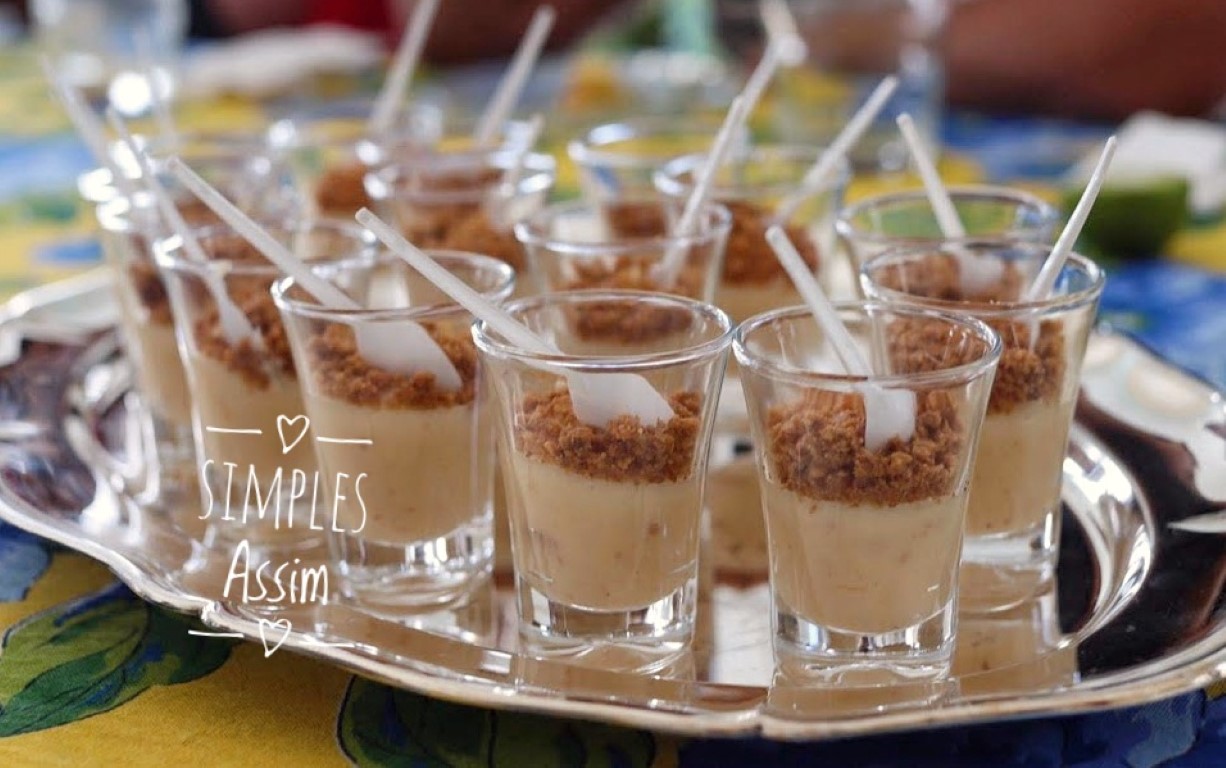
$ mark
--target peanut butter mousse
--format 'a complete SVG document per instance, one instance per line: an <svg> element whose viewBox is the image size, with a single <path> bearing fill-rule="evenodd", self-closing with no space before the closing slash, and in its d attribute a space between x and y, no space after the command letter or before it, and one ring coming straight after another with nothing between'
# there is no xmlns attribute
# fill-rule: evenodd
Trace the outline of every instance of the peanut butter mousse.
<svg viewBox="0 0 1226 768"><path fill-rule="evenodd" d="M362 475L361 503L351 494L337 506L337 521L363 541L401 546L450 536L467 527L483 526L488 537L489 510L481 507L490 496L489 489L480 485L491 483L493 459L479 435L489 428L477 417L477 351L466 329L423 322L423 326L455 366L463 383L459 390L441 389L431 372L404 374L390 372L365 361L357 347L352 326L330 322L324 330L308 340L306 351L310 380L304 385L304 399L317 436L368 439L370 444L317 443L317 453L326 485L342 474L350 481Z"/></svg>
<svg viewBox="0 0 1226 768"><path fill-rule="evenodd" d="M677 392L669 399L675 415L667 423L645 426L635 416L621 416L602 428L585 425L575 415L568 391L561 384L555 391L528 395L520 405L509 450L502 452L517 569L521 582L555 602L591 611L620 611L644 608L674 593L696 576L702 483L693 467L700 427L701 396L693 392Z"/></svg>
<svg viewBox="0 0 1226 768"><path fill-rule="evenodd" d="M1018 270L1007 264L1000 283L972 296L961 291L957 264L952 256L936 254L919 262L885 269L880 281L885 286L923 297L964 302L966 311L984 310L983 319L1001 336L1003 347L980 436L967 516L967 535L976 537L1040 532L1058 502L1065 445L1075 403L1075 392L1064 385L1070 358L1062 321L1047 320L1034 324L995 317L989 312L1019 298L1024 282ZM1039 337L1031 342L1036 329Z"/></svg>
<svg viewBox="0 0 1226 768"><path fill-rule="evenodd" d="M226 337L215 305L200 313L193 326L195 345L187 362L194 385L192 392L200 422L201 460L212 462L212 471L224 480L226 462L236 465L235 475L240 481L229 484L233 493L245 494L245 478L251 472L265 490L273 488L278 471L282 473L284 486L296 470L311 478L317 467L310 440L300 440L288 453L284 453L277 422L279 415L292 419L303 413L303 404L285 331L269 291L272 277L236 276L228 281L230 296L259 334L259 348L249 338L232 345ZM292 524L296 534L282 523L281 534L301 539L307 523L296 518ZM261 434L242 434L214 431L218 429L259 429ZM233 498L230 505L241 511L245 498ZM271 535L273 526L270 514L261 525Z"/></svg>
<svg viewBox="0 0 1226 768"><path fill-rule="evenodd" d="M862 395L810 390L796 402L773 407L768 414L767 480L763 489L764 512L773 553L771 567L777 601L800 618L823 627L865 634L889 632L918 624L940 613L953 597L967 496L955 473L968 438L965 421L952 395L942 390L919 391L914 435L907 441L895 437L877 452L864 447L865 409Z"/></svg>
<svg viewBox="0 0 1226 768"><path fill-rule="evenodd" d="M726 201L725 205L732 213L732 226L725 251L723 272L716 294L716 304L726 311L736 323L759 313L800 302L799 294L765 238L766 231L770 225L774 212L744 201ZM810 233L802 227L788 224L784 230L811 270L816 272L819 266L819 256Z"/></svg>
<svg viewBox="0 0 1226 768"><path fill-rule="evenodd" d="M126 278L118 281L121 315L125 337L137 362L137 374L141 390L153 414L175 427L190 428L191 414L187 383L178 350L169 298L161 275L153 261L150 238L138 231L127 234L126 253L116 260ZM217 220L211 211L197 201L184 201L178 208L186 221L193 226L202 226Z"/></svg>
<svg viewBox="0 0 1226 768"><path fill-rule="evenodd" d="M467 192L481 198L492 191L503 176L503 171L496 169L484 169L476 172L424 176L416 182L421 192L407 192L407 198L396 202L405 236L420 248L466 251L490 256L510 265L519 272L523 270L525 259L523 251L509 225L493 221L490 209L492 202L484 199L449 202L425 202L413 198L429 193L456 193L460 196Z"/></svg>

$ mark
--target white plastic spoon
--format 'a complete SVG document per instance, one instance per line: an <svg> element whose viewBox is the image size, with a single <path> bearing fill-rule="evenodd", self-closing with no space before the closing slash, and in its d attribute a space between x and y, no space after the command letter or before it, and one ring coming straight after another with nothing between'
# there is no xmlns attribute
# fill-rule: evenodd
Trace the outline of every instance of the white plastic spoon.
<svg viewBox="0 0 1226 768"><path fill-rule="evenodd" d="M415 6L406 26L392 63L376 101L368 125L371 136L381 135L391 128L397 112L403 102L407 88L414 74L439 5L439 0L420 0Z"/></svg>
<svg viewBox="0 0 1226 768"><path fill-rule="evenodd" d="M511 227L515 222L514 208L516 201L516 190L525 170L524 166L528 156L534 149L540 138L544 125L544 116L538 112L530 119L523 146L517 149L499 184L496 188L491 208L497 214L491 219L501 221L504 227Z"/></svg>
<svg viewBox="0 0 1226 768"><path fill-rule="evenodd" d="M138 145L122 119L114 108L108 108L107 119L137 163L140 173L140 177L153 200L161 216L174 234L178 236L190 258L200 265L201 273L218 309L220 325L224 336L232 346L246 340L257 349L263 348L262 338L241 309L236 306L229 295L222 276L212 269L211 262L155 173L147 155Z"/></svg>
<svg viewBox="0 0 1226 768"><path fill-rule="evenodd" d="M675 415L667 400L641 375L630 373L591 373L566 370L562 373L567 380L575 413L582 422L594 426L604 427L617 417L629 414L638 418L642 425L652 425L669 420ZM361 209L355 217L390 249L456 302L516 345L534 354L559 355L559 351L436 263L426 254L407 241L393 228L366 209Z"/></svg>
<svg viewBox="0 0 1226 768"><path fill-rule="evenodd" d="M779 49L780 63L788 67L796 67L803 63L807 57L807 47L799 33L796 21L785 0L761 0L759 7L760 16L769 41Z"/></svg>
<svg viewBox="0 0 1226 768"><path fill-rule="evenodd" d="M519 46L511 64L475 127L474 140L478 146L490 146L507 121L519 100L533 68L542 50L553 25L556 15L551 5L538 8Z"/></svg>
<svg viewBox="0 0 1226 768"><path fill-rule="evenodd" d="M284 273L293 277L297 283L324 305L341 310L356 310L364 307L342 290L318 275L305 262L298 258L176 157L169 160L169 168L194 194ZM381 368L405 375L423 371L432 373L440 387L454 391L462 387L462 381L455 367L434 339L416 322L364 322L353 327L359 352L367 361Z"/></svg>
<svg viewBox="0 0 1226 768"><path fill-rule="evenodd" d="M872 369L861 353L854 340L841 321L836 310L781 227L775 226L767 231L766 238L835 351L847 374L860 377L872 376ZM872 382L865 382L858 387L864 398L866 412L865 445L869 451L881 449L893 436L905 441L913 437L917 410L915 393L909 390L883 388Z"/></svg>
<svg viewBox="0 0 1226 768"><path fill-rule="evenodd" d="M898 116L896 121L918 172L943 237L953 241L967 238L967 232L959 217L951 197L941 180L935 164L926 149L911 116L905 113ZM952 245L948 250L958 263L960 278L963 290L973 294L986 290L1001 280L1004 270L1004 263L998 258L988 254L977 255L958 245Z"/></svg>

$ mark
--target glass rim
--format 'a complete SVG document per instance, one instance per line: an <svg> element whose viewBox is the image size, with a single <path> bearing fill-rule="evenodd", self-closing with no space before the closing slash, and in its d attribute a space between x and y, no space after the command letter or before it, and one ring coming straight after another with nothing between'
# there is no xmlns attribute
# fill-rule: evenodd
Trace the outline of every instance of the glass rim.
<svg viewBox="0 0 1226 768"><path fill-rule="evenodd" d="M271 123L265 131L267 144L275 152L285 152L310 147L343 147L367 144L379 144L389 139L394 140L412 139L409 126L401 124L399 128L393 127L382 133L372 134L369 129L369 110L361 114L335 114L327 112L313 113L304 111L287 115ZM398 114L403 122L419 116L437 118L440 129L444 124L443 108L429 102L417 102L411 100L401 105ZM374 106L374 99L338 102L340 106L367 106L368 110ZM340 135L330 136L324 134L324 125L344 126L345 130L339 131Z"/></svg>
<svg viewBox="0 0 1226 768"><path fill-rule="evenodd" d="M991 319L1003 319L1026 315L1060 314L1094 302L1098 299L1105 285L1105 272L1092 259L1075 252L1070 253L1061 270L1072 268L1088 276L1091 285L1080 290L1043 299L1028 301L1022 300L970 306L966 301L918 296L907 292L880 285L870 274L870 270L896 266L906 261L934 254L934 245L939 253L948 253L947 246L979 246L1042 251L1049 255L1053 247L1045 244L992 238L964 239L934 241L926 246L909 245L893 248L869 258L859 269L858 278L865 293L878 300L893 304L904 304L948 311L955 311Z"/></svg>
<svg viewBox="0 0 1226 768"><path fill-rule="evenodd" d="M736 328L727 314L716 305L681 296L646 291L594 289L585 290L549 292L512 301L503 308L510 314L554 305L562 306L586 303L639 299L663 306L687 310L714 322L721 331L713 338L670 351L619 355L602 355L542 354L530 352L493 335L487 324L479 319L474 323L472 332L475 344L481 352L501 356L531 365L567 371L595 373L607 373L611 371L642 371L655 370L698 361L717 354L729 346Z"/></svg>
<svg viewBox="0 0 1226 768"><path fill-rule="evenodd" d="M466 309L454 302L399 308L369 308L343 309L326 306L313 299L309 301L291 298L288 293L296 283L294 276L284 275L273 283L270 290L274 303L280 310L311 319L340 322L351 321L386 321L431 319L460 314L471 315ZM481 270L488 269L497 276L498 282L492 289L480 292L483 297L500 303L510 296L515 289L516 277L514 269L502 261L479 253L450 249L422 249L443 267L456 263L474 266ZM388 264L402 265L412 270L399 256L384 248L368 258L319 262L313 265L313 271L338 270L348 267L371 268Z"/></svg>
<svg viewBox="0 0 1226 768"><path fill-rule="evenodd" d="M258 263L236 262L226 259L211 260L202 263L184 254L184 246L178 234L173 233L157 239L152 248L155 260L159 267L173 271L189 272L197 275L208 272L239 276L271 276L275 278L283 273L276 265L266 260ZM362 258L361 253L378 245L377 239L368 231L355 222L332 218L320 218L307 220L291 220L279 222L257 221L259 225L266 230L300 233L305 231L328 230L348 236L360 245L358 254L351 253L314 260L308 263L313 265L339 263ZM200 240L224 234L246 239L240 232L224 222L218 222L190 229L190 234Z"/></svg>
<svg viewBox="0 0 1226 768"><path fill-rule="evenodd" d="M585 210L596 211L605 204L576 200L550 203L514 225L513 230L518 241L525 246L543 248L555 253L578 256L619 255L647 250L663 250L673 247L690 247L706 245L728 235L732 226L732 214L726 207L716 202L708 201L699 209L699 231L685 236L663 235L628 237L599 242L584 241L550 236L543 233L545 221L568 212ZM642 194L615 198L606 204L614 205L626 203L634 205L657 204L661 207L680 205L676 199L661 195Z"/></svg>
<svg viewBox="0 0 1226 768"><path fill-rule="evenodd" d="M96 217L102 230L109 233L131 233L139 229L132 221L133 215L142 215L148 217L150 225L160 228L160 216L149 192L140 189L135 196L130 197L117 194L96 204Z"/></svg>
<svg viewBox="0 0 1226 768"><path fill-rule="evenodd" d="M607 148L611 144L644 136L658 135L681 136L708 136L713 141L719 129L721 119L713 114L682 120L664 115L638 115L619 120L607 121L592 126L579 137L571 139L567 144L567 153L571 160L579 165L594 165L623 169L658 167L661 163L689 153L667 154L661 153L614 151ZM713 130L707 131L686 122L692 119L709 122ZM747 143L749 139L749 129L743 126L737 138ZM613 134L608 138L602 140L601 133Z"/></svg>
<svg viewBox="0 0 1226 768"><path fill-rule="evenodd" d="M893 236L864 230L857 227L852 223L854 218L875 207L915 202L929 205L927 196L923 189L908 189L870 196L844 206L835 217L834 228L838 235L861 242L876 244L917 244L952 239L937 236L933 238ZM1059 211L1051 204L1031 193L1012 187L982 184L978 185L954 185L947 188L951 198L965 197L1015 203L1018 208L1028 208L1036 211L1045 224L1054 225L1060 218ZM1007 232L987 236L967 237L972 240L981 240L986 237L993 238L1022 237L1025 229L1012 228Z"/></svg>
<svg viewBox="0 0 1226 768"><path fill-rule="evenodd" d="M1003 351L1003 343L999 335L982 320L971 315L906 304L896 304L874 300L833 301L836 313L855 312L871 318L871 313L878 312L937 320L969 330L987 344L984 355L969 362L937 370L910 373L858 376L847 373L825 373L784 366L752 351L747 345L749 335L777 322L805 319L817 327L817 323L807 305L800 305L780 308L756 315L746 320L737 328L732 347L739 365L756 373L801 386L812 387L823 382L847 387L859 384L872 384L894 389L908 389L970 382L994 369Z"/></svg>
<svg viewBox="0 0 1226 768"><path fill-rule="evenodd" d="M763 156L772 156L794 163L803 162L805 171L788 181L774 181L760 184L740 183L730 185L712 184L711 197L717 200L742 200L768 196L782 197L801 189L806 172L820 159L826 150L823 146L789 143L751 144L740 157L747 163ZM674 158L657 168L652 177L655 188L663 194L674 197L689 196L695 182L680 181L681 174L692 173L706 161L707 153L688 153ZM836 165L836 170L819 184L806 192L806 198L816 195L836 193L851 178L851 164L845 156ZM728 166L735 158L730 155L723 165Z"/></svg>
<svg viewBox="0 0 1226 768"><path fill-rule="evenodd" d="M491 168L505 172L517 161L524 169L511 194L515 196L525 196L549 190L556 181L556 162L551 155L541 152L522 153L514 148L500 147L491 149L474 149L440 153L426 153L416 159L426 163L443 163L447 160L458 160L476 163L483 157L496 159ZM393 200L400 194L408 194L412 199L427 200L432 204L481 204L489 195L502 189L504 182L502 177L472 189L444 190L421 189L408 193L402 193L404 176L408 174L411 167L426 168L430 166L400 160L371 169L364 175L364 186L368 195L375 201Z"/></svg>

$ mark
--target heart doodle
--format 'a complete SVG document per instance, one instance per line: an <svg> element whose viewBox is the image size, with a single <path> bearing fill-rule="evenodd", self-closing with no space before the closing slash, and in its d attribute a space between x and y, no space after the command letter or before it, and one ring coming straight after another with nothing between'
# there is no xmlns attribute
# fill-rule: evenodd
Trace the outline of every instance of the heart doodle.
<svg viewBox="0 0 1226 768"><path fill-rule="evenodd" d="M290 622L286 619L279 619L275 621L271 621L266 619L259 619L259 632L265 653L265 658L269 657L278 650L285 641L292 627ZM274 632L275 643L270 646L269 629L279 629L281 634L278 640Z"/></svg>
<svg viewBox="0 0 1226 768"><path fill-rule="evenodd" d="M277 428L283 448L283 454L290 452L306 435L310 427L310 422L307 416L303 415L299 415L291 419L284 415L277 416ZM296 436L291 440L287 440L287 428L291 428L301 422L301 427Z"/></svg>

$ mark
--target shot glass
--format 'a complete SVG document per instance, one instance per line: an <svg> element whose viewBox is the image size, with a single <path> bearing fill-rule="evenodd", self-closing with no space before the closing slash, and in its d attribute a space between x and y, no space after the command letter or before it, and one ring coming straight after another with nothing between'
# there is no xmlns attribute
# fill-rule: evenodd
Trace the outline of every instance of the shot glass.
<svg viewBox="0 0 1226 768"><path fill-rule="evenodd" d="M839 212L835 225L839 244L856 275L868 259L889 249L908 246L920 246L941 241L943 236L927 197L922 189L870 197L850 205ZM950 196L969 237L1042 243L1050 241L1061 218L1057 210L1033 195L1014 189L988 186L950 187Z"/></svg>
<svg viewBox="0 0 1226 768"><path fill-rule="evenodd" d="M539 355L512 344L480 322L473 333L498 408L500 457L507 490L521 637L534 652L641 670L659 669L686 651L694 632L700 531L709 440L731 334L728 316L713 306L682 297L631 291L581 291L543 295L511 302L507 311L538 334L556 344L561 354ZM591 420L592 395L582 388L628 374L640 376L669 402L673 417L646 425L629 410L593 424L580 420L577 410ZM585 404L577 409L571 392L578 391ZM620 354L610 353L611 340L619 340Z"/></svg>
<svg viewBox="0 0 1226 768"><path fill-rule="evenodd" d="M711 198L727 206L732 215L732 226L725 251L724 266L714 301L738 323L764 311L800 303L799 295L765 239L765 231L774 223L779 203L800 189L803 177L822 152L818 148L779 145L758 147L735 156L718 170ZM783 223L790 237L823 284L830 287L835 215L841 205L848 174L844 165L832 178L813 190ZM667 196L682 200L689 196L705 155L688 155L666 163L655 175L656 188Z"/></svg>
<svg viewBox="0 0 1226 768"><path fill-rule="evenodd" d="M251 551L270 558L275 551L291 552L321 546L334 503L323 496L302 399L285 330L269 289L282 275L228 226L216 225L194 231L208 260L193 259L176 236L159 241L154 251L167 282L179 348L190 392L205 533L203 544L223 548L246 542ZM369 235L355 224L322 220L307 224L287 224L267 229L303 260L324 262L369 259L374 250ZM218 307L221 290L255 329L254 337L234 338Z"/></svg>
<svg viewBox="0 0 1226 768"><path fill-rule="evenodd" d="M401 160L366 175L366 189L381 216L395 223L417 247L458 250L486 254L513 266L523 283L525 258L513 231L514 224L539 210L545 203L556 178L555 161L549 156L511 148L444 150Z"/></svg>
<svg viewBox="0 0 1226 768"><path fill-rule="evenodd" d="M626 289L670 293L711 302L723 263L723 256L732 220L726 207L709 203L700 210L694 232L686 236L673 235L674 224L681 213L681 203L655 194L600 203L570 202L551 205L515 225L515 233L526 254L529 273L535 277L537 290ZM669 258L678 259L675 274L664 274Z"/></svg>
<svg viewBox="0 0 1226 768"><path fill-rule="evenodd" d="M720 118L713 116L650 116L633 118L597 125L567 144L567 153L577 167L585 199L592 201L610 200L628 196L641 196L654 190L653 174L667 162L677 157L706 151L712 144L720 126ZM748 133L743 131L734 141L733 150L742 152L748 141Z"/></svg>
<svg viewBox="0 0 1226 768"><path fill-rule="evenodd" d="M790 675L809 675L822 684L861 686L939 678L949 673L955 634L958 569L973 458L1001 341L985 324L967 316L871 303L838 304L838 313L866 359L876 360L874 375L860 377L845 375L832 346L804 307L787 308L756 316L739 327L734 343L754 437L769 550L774 648L778 668ZM906 410L890 404L909 397L914 409Z"/></svg>
<svg viewBox="0 0 1226 768"><path fill-rule="evenodd" d="M317 215L350 220L358 210L372 205L363 184L366 173L397 158L430 151L443 136L443 116L439 107L426 103L411 102L403 106L392 123L393 129L376 134L368 127L374 104L368 100L334 102L318 112L295 115L276 122L268 130L268 142L276 156L283 158L290 170L298 199L303 207Z"/></svg>
<svg viewBox="0 0 1226 768"><path fill-rule="evenodd" d="M323 306L299 290L289 277L272 287L292 348L326 498L336 499L336 526L329 535L343 594L363 611L393 617L467 596L489 574L493 556L492 514L494 433L470 330L472 318L394 255L382 254L372 261L320 266L317 270L370 310L340 310ZM369 340L412 323L423 325L460 374L460 388L446 386L429 373L402 370ZM514 270L499 261L475 254L436 251L431 254L443 267L494 302L504 301L514 288Z"/></svg>
<svg viewBox="0 0 1226 768"><path fill-rule="evenodd" d="M986 609L1007 607L1035 593L1052 576L1058 552L1061 516L1062 465L1079 388L1080 370L1104 282L1103 272L1090 260L1073 253L1048 298L1030 301L1022 297L1051 251L1046 245L986 240L941 243L886 252L870 260L861 271L864 290L876 300L955 312L982 320L1000 334L1004 349L985 418L971 484L964 553L964 573L976 580L975 607ZM963 285L960 258L982 263L993 279L977 278L972 291Z"/></svg>
<svg viewBox="0 0 1226 768"><path fill-rule="evenodd" d="M146 504L172 503L182 490L193 494L196 469L188 388L177 344L171 307L162 276L153 259L152 244L161 233L159 217L147 198L141 196L134 200L119 197L97 207L101 246L107 263L113 268L120 311L120 331L125 354L133 369L150 437L150 455L143 456L143 475L137 495Z"/></svg>

